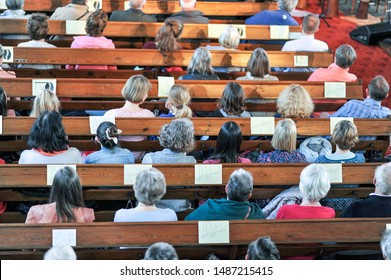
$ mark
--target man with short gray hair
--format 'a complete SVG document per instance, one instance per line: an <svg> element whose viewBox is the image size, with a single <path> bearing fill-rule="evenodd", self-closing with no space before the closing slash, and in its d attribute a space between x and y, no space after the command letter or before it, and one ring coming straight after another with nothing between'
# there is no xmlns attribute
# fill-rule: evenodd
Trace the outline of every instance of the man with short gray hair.
<svg viewBox="0 0 391 280"><path fill-rule="evenodd" d="M147 249L147 250L145 254L144 260L178 260L178 256L176 251L174 247L170 244L165 242L158 242L153 244Z"/></svg>
<svg viewBox="0 0 391 280"><path fill-rule="evenodd" d="M179 0L179 4L181 7L182 11L179 12L170 16L169 18L181 21L183 23L205 24L209 23L209 19L208 18L203 16L203 12L200 11L196 9L196 0Z"/></svg>
<svg viewBox="0 0 391 280"><path fill-rule="evenodd" d="M129 0L129 9L123 11L119 10L117 11L113 11L108 21L129 22L156 22L157 20L155 16L153 15L145 14L142 10L146 2L146 0Z"/></svg>
<svg viewBox="0 0 391 280"><path fill-rule="evenodd" d="M370 194L367 198L353 203L342 213L341 217L348 218L354 218L358 217L363 218L372 218L391 217L391 163L386 163L376 168L375 175L373 181L375 188L375 192Z"/></svg>
<svg viewBox="0 0 391 280"><path fill-rule="evenodd" d="M325 42L315 39L315 33L319 32L319 27L320 21L318 16L313 14L309 14L305 16L301 25L302 31L301 37L295 40L291 40L286 42L283 47L281 51L312 51L316 52L321 51L328 51L329 47Z"/></svg>
<svg viewBox="0 0 391 280"><path fill-rule="evenodd" d="M238 169L233 172L230 177L225 189L228 198L218 199L209 199L202 205L186 216L185 220L231 220L254 219L265 219L261 208L256 204L248 201L252 194L253 188L253 179L252 174L243 169Z"/></svg>
<svg viewBox="0 0 391 280"><path fill-rule="evenodd" d="M391 260L391 230L389 229L387 229L383 232L381 242L380 240L380 245L383 256L385 260Z"/></svg>
<svg viewBox="0 0 391 280"><path fill-rule="evenodd" d="M357 81L357 76L349 72L349 68L353 65L357 57L356 53L353 47L347 44L343 44L336 49L335 56L335 62L329 65L328 68L320 68L313 72L307 81L316 81L339 82L353 82Z"/></svg>
<svg viewBox="0 0 391 280"><path fill-rule="evenodd" d="M246 20L245 23L248 25L282 25L297 26L299 25L295 19L291 15L291 11L292 13L298 4L298 0L278 0L278 4L279 10L267 10L261 11Z"/></svg>

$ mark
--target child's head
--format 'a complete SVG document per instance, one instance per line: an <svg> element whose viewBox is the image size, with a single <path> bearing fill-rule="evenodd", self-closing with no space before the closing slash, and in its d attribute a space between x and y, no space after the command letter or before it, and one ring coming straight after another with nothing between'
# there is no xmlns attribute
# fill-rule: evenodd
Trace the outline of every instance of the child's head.
<svg viewBox="0 0 391 280"><path fill-rule="evenodd" d="M128 102L139 104L145 101L152 86L148 79L141 75L136 75L131 77L130 77L125 84L122 90L122 95Z"/></svg>

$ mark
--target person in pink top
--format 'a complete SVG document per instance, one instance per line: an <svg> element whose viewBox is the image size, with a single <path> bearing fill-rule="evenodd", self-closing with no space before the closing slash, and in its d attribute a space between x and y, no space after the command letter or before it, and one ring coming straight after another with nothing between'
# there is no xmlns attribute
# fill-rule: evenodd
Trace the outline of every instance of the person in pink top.
<svg viewBox="0 0 391 280"><path fill-rule="evenodd" d="M88 222L93 222L95 219L94 210L90 208L85 208L83 197L83 193L79 177L76 171L70 167L67 166L57 171L54 177L50 193L49 204L31 206L27 216L25 223L71 223L75 222L79 223Z"/></svg>
<svg viewBox="0 0 391 280"><path fill-rule="evenodd" d="M330 189L330 179L326 170L320 164L311 164L303 169L300 175L299 189L303 196L302 201L300 205L295 204L291 205L283 205L279 210L275 219L320 219L335 218L335 212L332 208L321 206L319 201L326 196Z"/></svg>
<svg viewBox="0 0 391 280"><path fill-rule="evenodd" d="M328 68L320 68L314 71L308 79L308 81L313 81L336 82L353 82L357 81L357 76L349 72L350 67L352 66L355 61L357 57L356 53L353 47L347 44L343 44L336 49L335 56L335 62L329 65ZM313 103L331 103L343 105L347 101L343 99L336 99L334 100L317 100ZM314 113L314 117L324 117L323 113L318 112ZM333 113L332 111L328 114Z"/></svg>
<svg viewBox="0 0 391 280"><path fill-rule="evenodd" d="M357 81L357 76L349 72L349 68L353 65L357 57L356 53L353 47L349 45L345 44L337 48L335 55L335 62L329 65L328 68L320 68L314 71L308 79L308 81L317 81L340 82L353 82Z"/></svg>
<svg viewBox="0 0 391 280"><path fill-rule="evenodd" d="M86 27L87 36L75 36L70 48L93 48L114 49L115 46L112 40L108 39L102 35L105 28L107 24L108 18L107 14L102 10L98 9L89 16L87 20ZM114 65L109 66L107 65L66 65L66 69L80 69L103 70L115 70L118 68Z"/></svg>
<svg viewBox="0 0 391 280"><path fill-rule="evenodd" d="M124 106L120 108L110 110L105 113L104 116L110 116L118 118L126 118L155 117L155 115L149 110L140 108L140 105L145 101L152 86L148 79L141 75L136 75L129 78L125 84L122 90L122 96L125 98L126 102ZM129 141L134 142L146 140L147 137L143 136L121 136L119 140L125 141ZM133 152L134 156L136 160L142 159L144 152Z"/></svg>
<svg viewBox="0 0 391 280"><path fill-rule="evenodd" d="M211 156L206 160L202 163L210 163L214 164L219 163L251 163L251 160L246 158L240 157L240 148L242 140L242 132L238 124L232 121L224 123L219 132L216 143L216 148L212 156Z"/></svg>

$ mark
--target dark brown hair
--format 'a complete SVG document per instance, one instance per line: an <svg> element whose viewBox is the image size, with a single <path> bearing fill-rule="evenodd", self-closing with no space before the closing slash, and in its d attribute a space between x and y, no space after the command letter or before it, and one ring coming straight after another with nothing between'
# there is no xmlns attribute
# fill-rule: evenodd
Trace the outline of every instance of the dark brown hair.
<svg viewBox="0 0 391 280"><path fill-rule="evenodd" d="M98 9L89 16L87 20L86 28L86 32L89 36L94 37L98 37L102 36L104 30L107 24L108 18L107 14L101 9Z"/></svg>
<svg viewBox="0 0 391 280"><path fill-rule="evenodd" d="M164 25L160 28L157 35L155 39L155 41L160 52L171 52L182 49L178 41L179 38L182 33L183 29L183 25L181 21L173 19L168 19L164 21Z"/></svg>

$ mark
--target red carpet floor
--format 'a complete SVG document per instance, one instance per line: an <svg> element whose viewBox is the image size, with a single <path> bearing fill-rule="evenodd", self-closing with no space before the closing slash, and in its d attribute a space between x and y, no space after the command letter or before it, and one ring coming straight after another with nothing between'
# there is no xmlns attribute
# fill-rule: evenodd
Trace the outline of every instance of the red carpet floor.
<svg viewBox="0 0 391 280"><path fill-rule="evenodd" d="M327 42L330 48L334 51L342 44L349 44L354 48L357 54L357 60L351 68L349 72L353 73L363 80L364 87L364 93L368 83L373 76L382 75L391 85L391 58L378 46L367 46L351 39L349 33L357 27L354 23L341 19L338 17L334 17L326 20L330 25L330 29L322 19L319 32L315 35L317 39ZM320 1L314 0L309 2L308 6L305 10L314 13L321 14ZM391 108L391 95L389 98L382 103L382 104ZM302 18L297 18L298 22L301 22Z"/></svg>

